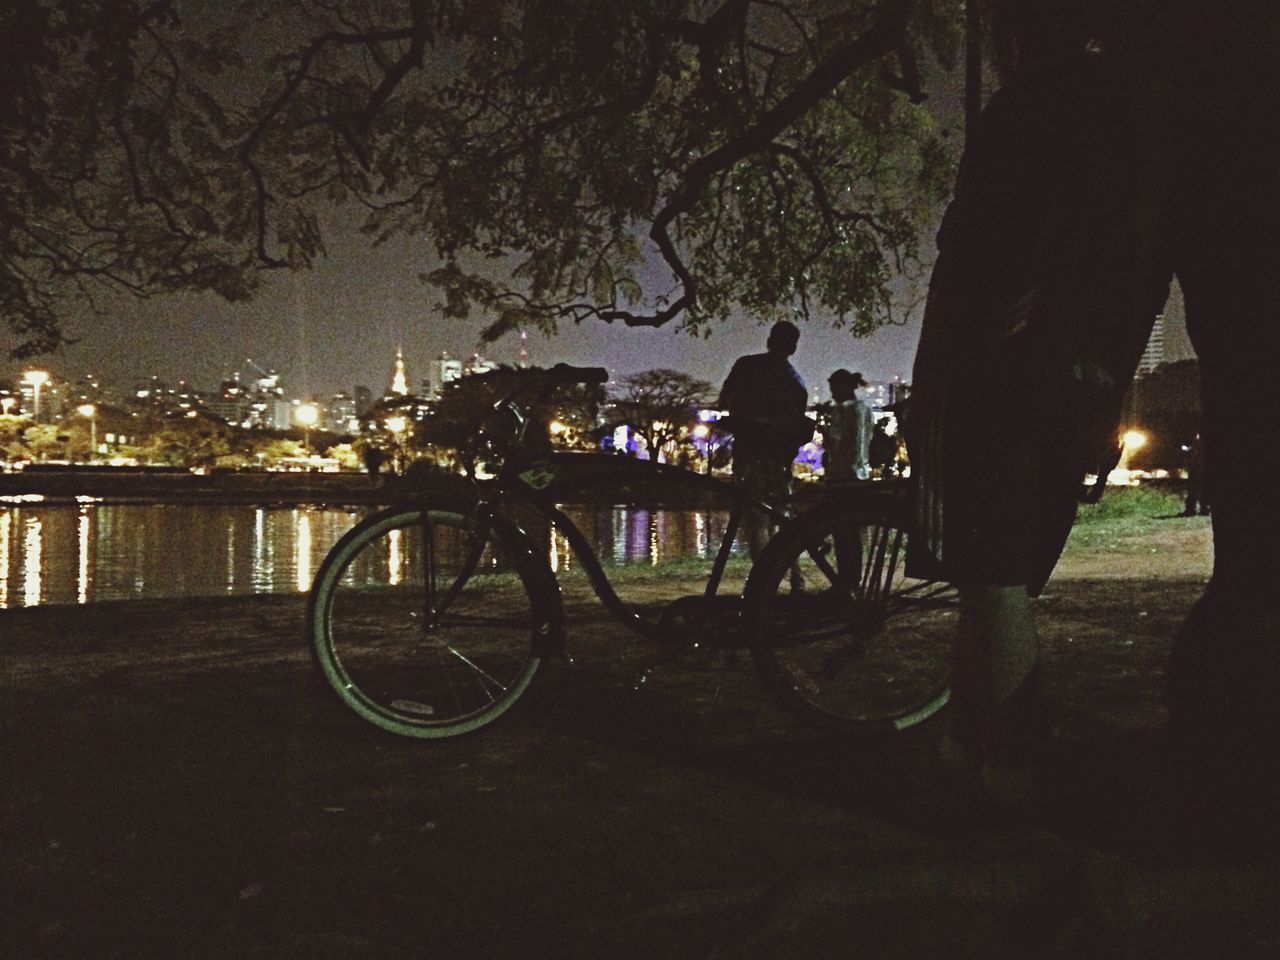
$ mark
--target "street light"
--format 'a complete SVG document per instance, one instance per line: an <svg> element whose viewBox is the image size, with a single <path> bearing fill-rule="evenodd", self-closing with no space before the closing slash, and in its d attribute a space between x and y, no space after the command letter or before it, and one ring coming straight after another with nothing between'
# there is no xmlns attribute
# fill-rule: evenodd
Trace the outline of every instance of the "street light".
<svg viewBox="0 0 1280 960"><path fill-rule="evenodd" d="M295 409L295 420L304 427L304 448L309 456L311 452L309 441L310 429L318 422L319 409L312 403L302 403Z"/></svg>
<svg viewBox="0 0 1280 960"><path fill-rule="evenodd" d="M40 389L49 379L49 375L46 371L33 369L26 371L22 381L32 387L33 395L33 419L38 421L39 415L39 405Z"/></svg>
<svg viewBox="0 0 1280 960"><path fill-rule="evenodd" d="M96 458L97 449L96 436L96 406L91 403L85 403L77 407L77 412L81 415L89 419L91 433L89 462L92 463Z"/></svg>

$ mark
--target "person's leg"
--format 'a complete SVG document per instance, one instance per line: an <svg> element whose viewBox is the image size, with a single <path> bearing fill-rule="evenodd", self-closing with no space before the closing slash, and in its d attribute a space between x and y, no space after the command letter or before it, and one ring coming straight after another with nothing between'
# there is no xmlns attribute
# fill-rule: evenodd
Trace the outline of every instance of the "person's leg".
<svg viewBox="0 0 1280 960"><path fill-rule="evenodd" d="M952 647L952 695L950 719L943 750L955 765L978 768L986 764L1002 765L1027 761L1023 744L1032 733L1031 715L1036 711L1038 642L1029 594L1025 586L995 586L983 584L959 584L960 616Z"/></svg>
<svg viewBox="0 0 1280 960"><path fill-rule="evenodd" d="M862 557L865 546L866 528L858 526L836 530L833 534L833 541L837 581L832 585L847 590L851 590L860 584L862 577Z"/></svg>
<svg viewBox="0 0 1280 960"><path fill-rule="evenodd" d="M762 462L757 458L746 455L735 453L732 470L735 482L749 492L757 496L766 496L768 483ZM758 558L768 537L768 524L766 515L759 509L748 504L743 511L740 534L753 561Z"/></svg>
<svg viewBox="0 0 1280 960"><path fill-rule="evenodd" d="M789 461L757 457L740 457L734 464L735 476L741 485L758 496L778 504L785 504L790 498L791 466ZM763 510L748 506L744 511L742 523L742 533L752 560L757 560L768 541L776 529L776 525ZM798 567L793 572L793 586L798 576Z"/></svg>
<svg viewBox="0 0 1280 960"><path fill-rule="evenodd" d="M772 463L772 480L775 485L771 491L776 502L785 504L788 515L795 515L791 504L792 490L792 460L781 459ZM792 566L789 576L791 591L804 591L807 585L798 559ZM777 531L777 524L770 523L767 528L767 532L770 537Z"/></svg>

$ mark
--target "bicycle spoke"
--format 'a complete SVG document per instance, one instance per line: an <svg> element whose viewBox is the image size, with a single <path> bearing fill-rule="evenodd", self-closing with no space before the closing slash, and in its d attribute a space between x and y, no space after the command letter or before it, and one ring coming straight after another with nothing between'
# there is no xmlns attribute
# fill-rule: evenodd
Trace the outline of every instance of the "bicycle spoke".
<svg viewBox="0 0 1280 960"><path fill-rule="evenodd" d="M435 544L435 538L433 534L433 525L428 514L424 512L422 518L422 559L424 599L423 614L424 623L428 627L432 626L437 614L436 598L438 589Z"/></svg>
<svg viewBox="0 0 1280 960"><path fill-rule="evenodd" d="M509 688L499 681L468 657L452 647L447 647L448 652L472 670L472 675L476 678L483 692L492 700L495 695L491 694L483 681L487 680L490 686L500 694Z"/></svg>
<svg viewBox="0 0 1280 960"><path fill-rule="evenodd" d="M749 587L750 602L744 618L752 635L752 652L763 680L799 715L829 727L859 734L882 734L921 722L945 704L954 591L946 586L907 579L903 567L907 536L887 501L885 511L813 510L792 535L782 534ZM790 571L799 561L806 575L829 588L804 593L789 586Z"/></svg>
<svg viewBox="0 0 1280 960"><path fill-rule="evenodd" d="M392 732L417 737L449 737L483 725L505 712L521 695L539 666L538 637L562 628L562 609L555 606L554 582L535 565L512 566L511 559L530 555L518 529L498 530L492 522L477 526L470 514L420 510L412 507L371 516L338 545L317 576L320 618L313 621L313 650L332 687L359 715Z"/></svg>

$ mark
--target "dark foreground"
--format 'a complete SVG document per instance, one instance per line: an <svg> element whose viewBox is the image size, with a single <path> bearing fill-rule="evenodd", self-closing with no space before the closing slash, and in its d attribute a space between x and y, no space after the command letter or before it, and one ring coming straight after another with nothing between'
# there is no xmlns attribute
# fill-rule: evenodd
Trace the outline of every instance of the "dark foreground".
<svg viewBox="0 0 1280 960"><path fill-rule="evenodd" d="M479 735L440 743L404 742L366 728L315 691L301 644L302 599L279 598L119 604L0 612L3 689L0 957L139 958L796 957L932 958L1275 957L1280 951L1280 874L1266 845L1204 815L1180 787L1162 744L1162 671L1169 637L1196 592L1189 581L1064 581L1043 604L1049 692L1077 715L1060 729L1047 794L1027 811L960 830L903 813L900 761L920 745L910 739L872 749L798 728L760 693L746 663L723 671L659 674L637 694L631 683L642 650L582 609L574 614L576 663L543 673L524 707Z"/></svg>

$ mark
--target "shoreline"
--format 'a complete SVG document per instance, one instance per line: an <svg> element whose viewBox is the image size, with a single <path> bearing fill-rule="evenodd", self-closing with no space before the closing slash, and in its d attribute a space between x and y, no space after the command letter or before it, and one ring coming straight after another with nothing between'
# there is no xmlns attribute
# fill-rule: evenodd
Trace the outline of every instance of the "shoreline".
<svg viewBox="0 0 1280 960"><path fill-rule="evenodd" d="M436 471L372 475L353 472L316 472L218 471L199 475L183 469L71 468L65 470L42 469L0 474L0 506L34 503L45 505L74 505L87 499L100 503L138 505L180 504L221 505L313 505L352 506L385 505L412 499L417 493L470 498L475 488L463 476ZM575 488L566 503L577 505L639 506L660 509L715 509L717 497L693 488L648 484L635 491L606 487L594 492Z"/></svg>
<svg viewBox="0 0 1280 960"><path fill-rule="evenodd" d="M148 471L123 469L118 472L69 469L65 471L47 470L0 474L0 497L52 505L79 502L88 497L99 502L140 504L171 503L245 504L254 503L380 503L394 500L398 477L352 473L220 472L199 475L188 471Z"/></svg>

